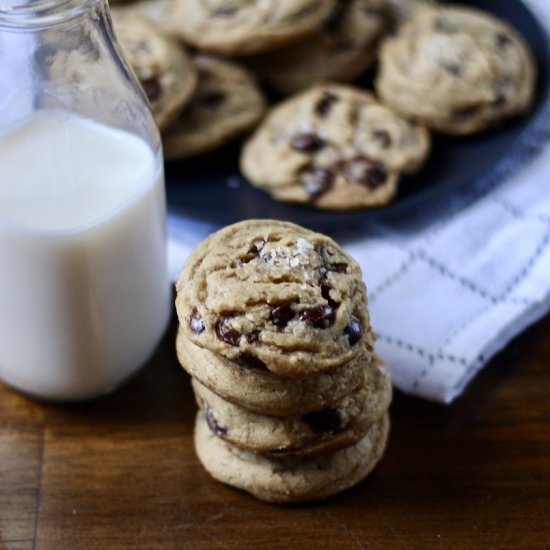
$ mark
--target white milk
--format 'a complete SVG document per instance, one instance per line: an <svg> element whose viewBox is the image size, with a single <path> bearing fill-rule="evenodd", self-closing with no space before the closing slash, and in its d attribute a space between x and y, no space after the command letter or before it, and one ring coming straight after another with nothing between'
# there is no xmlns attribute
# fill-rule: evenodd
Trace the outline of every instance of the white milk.
<svg viewBox="0 0 550 550"><path fill-rule="evenodd" d="M59 111L37 113L25 122L0 135L0 377L18 389L47 399L70 400L91 397L110 390L142 366L152 354L167 325L171 308L171 296L167 273L165 239L165 201L162 163L145 142L131 134Z"/></svg>

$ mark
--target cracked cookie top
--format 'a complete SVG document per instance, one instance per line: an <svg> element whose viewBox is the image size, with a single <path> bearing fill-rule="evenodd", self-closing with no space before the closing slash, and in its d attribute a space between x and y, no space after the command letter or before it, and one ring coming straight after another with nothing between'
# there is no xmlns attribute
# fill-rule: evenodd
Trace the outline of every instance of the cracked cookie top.
<svg viewBox="0 0 550 550"><path fill-rule="evenodd" d="M157 125L162 129L168 127L178 115L190 98L196 86L197 80L196 71L184 47L164 35L144 17L130 12L128 8L114 8L111 12L116 35L125 57L132 68L150 103Z"/></svg>
<svg viewBox="0 0 550 550"><path fill-rule="evenodd" d="M532 104L536 72L530 50L520 35L506 23L485 12L465 7L435 7L419 9L408 22L403 25L396 36L385 41L381 51L379 72L376 84L377 92L387 104L404 115L412 117L441 132L460 135L470 134L494 125L503 119L526 111Z"/></svg>
<svg viewBox="0 0 550 550"><path fill-rule="evenodd" d="M172 6L174 22L172 30L186 42L203 50L228 55L240 55L266 51L291 42L309 33L313 32L328 14L333 5L333 0L265 0L261 1L245 0L175 0Z"/></svg>
<svg viewBox="0 0 550 550"><path fill-rule="evenodd" d="M187 106L172 125L163 134L164 155L167 160L174 160L201 154L215 149L253 127L262 116L266 108L266 101L252 74L239 64L210 55L199 54L194 56L193 63L198 73L198 84Z"/></svg>
<svg viewBox="0 0 550 550"><path fill-rule="evenodd" d="M328 80L351 81L358 77L374 64L377 57L379 40L387 26L386 0L336 0L333 8L320 27L312 34L283 48L252 58L250 62L255 72L275 91L285 94L292 93L316 83Z"/></svg>
<svg viewBox="0 0 550 550"><path fill-rule="evenodd" d="M251 183L269 192L278 200L310 203L318 208L337 209L351 209L385 204L391 200L397 191L397 182L400 174L417 171L429 154L430 138L426 128L411 123L377 101L372 94L356 87L329 83L317 85L284 101L273 108L260 126L246 144L241 155L241 170Z"/></svg>
<svg viewBox="0 0 550 550"><path fill-rule="evenodd" d="M195 344L243 365L290 378L308 378L352 360L363 351L362 339L370 330L366 302L366 292L359 265L331 239L290 223L271 220L247 220L222 229L199 244L188 259L177 284L176 307L183 333Z"/></svg>

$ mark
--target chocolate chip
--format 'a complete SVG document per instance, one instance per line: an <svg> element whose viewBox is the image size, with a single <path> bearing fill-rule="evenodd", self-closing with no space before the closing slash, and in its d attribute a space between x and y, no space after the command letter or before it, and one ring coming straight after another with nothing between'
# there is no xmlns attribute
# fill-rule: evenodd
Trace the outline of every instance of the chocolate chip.
<svg viewBox="0 0 550 550"><path fill-rule="evenodd" d="M296 135L292 138L291 143L292 148L299 151L310 152L314 152L319 150L324 146L325 142L321 137L313 133L301 133Z"/></svg>
<svg viewBox="0 0 550 550"><path fill-rule="evenodd" d="M332 308L337 308L339 305L339 303L332 299L330 295L330 291L334 288L331 285L326 282L321 282L320 286L321 290L321 294L322 296Z"/></svg>
<svg viewBox="0 0 550 550"><path fill-rule="evenodd" d="M227 99L225 93L212 91L212 92L202 95L199 99L200 104L208 108L214 109L218 107Z"/></svg>
<svg viewBox="0 0 550 550"><path fill-rule="evenodd" d="M220 425L215 418L212 410L209 406L206 409L206 419L208 426L213 433L219 437L222 437L226 435L229 429Z"/></svg>
<svg viewBox="0 0 550 550"><path fill-rule="evenodd" d="M327 301L331 299L330 296L330 292L333 288L331 285L323 281L320 285L322 297L326 299Z"/></svg>
<svg viewBox="0 0 550 550"><path fill-rule="evenodd" d="M259 338L260 332L262 331L258 330L255 330L245 335L245 337L248 343L252 343L257 341Z"/></svg>
<svg viewBox="0 0 550 550"><path fill-rule="evenodd" d="M331 32L335 30L341 22L347 8L347 2L341 0L337 0L333 5L331 10L326 18L323 26L325 30Z"/></svg>
<svg viewBox="0 0 550 550"><path fill-rule="evenodd" d="M443 18L439 17L434 22L434 29L438 32L446 34L450 34L454 32L456 30L455 29L451 23L447 20Z"/></svg>
<svg viewBox="0 0 550 550"><path fill-rule="evenodd" d="M510 36L503 32L500 32L496 34L496 44L499 49L503 50L507 48L508 46L512 45L513 41Z"/></svg>
<svg viewBox="0 0 550 550"><path fill-rule="evenodd" d="M480 108L480 106L476 105L475 106L471 106L455 110L453 113L453 117L457 119L460 119L469 118L475 115L479 112Z"/></svg>
<svg viewBox="0 0 550 550"><path fill-rule="evenodd" d="M215 325L215 329L217 337L224 342L232 346L237 347L239 346L241 336L241 333L236 330L232 328L228 321L234 314L226 314L219 317Z"/></svg>
<svg viewBox="0 0 550 550"><path fill-rule="evenodd" d="M346 179L352 183L357 183L374 188L384 184L387 180L388 175L385 165L379 162L370 160L365 157L356 157L356 158L343 162L343 171Z"/></svg>
<svg viewBox="0 0 550 550"><path fill-rule="evenodd" d="M390 135L387 131L383 130L375 130L372 132L375 140L378 141L383 148L387 148L391 146L392 142L391 136Z"/></svg>
<svg viewBox="0 0 550 550"><path fill-rule="evenodd" d="M159 99L162 93L162 89L159 81L156 76L151 78L140 80L140 83L149 101L151 102Z"/></svg>
<svg viewBox="0 0 550 550"><path fill-rule="evenodd" d="M337 432L342 430L342 419L337 409L327 408L322 410L308 413L302 416L302 420L315 432L319 433L328 432Z"/></svg>
<svg viewBox="0 0 550 550"><path fill-rule="evenodd" d="M347 271L348 264L344 263L332 263L327 265L326 267L328 271L339 273L346 273Z"/></svg>
<svg viewBox="0 0 550 550"><path fill-rule="evenodd" d="M319 282L321 286L322 294L325 299L328 299L323 293L323 285L326 284L329 288L333 288L325 282L326 277L328 272L342 273L346 273L347 271L348 264L343 262L327 263L327 260L325 258L325 254L331 256L335 254L329 250L327 251L323 246L319 244L315 244L314 248L316 252L320 257L321 263L319 270L321 276ZM337 303L332 304L328 303L332 306Z"/></svg>
<svg viewBox="0 0 550 550"><path fill-rule="evenodd" d="M362 5L361 7L361 11L366 15L370 16L385 17L386 13L385 14L386 10L383 6L378 6L380 7L374 6Z"/></svg>
<svg viewBox="0 0 550 550"><path fill-rule="evenodd" d="M312 198L317 197L326 192L331 188L334 180L334 174L331 170L315 167L311 169L303 171L300 175L300 179L301 183Z"/></svg>
<svg viewBox="0 0 550 550"><path fill-rule="evenodd" d="M265 243L264 241L257 241L250 245L250 246L248 250L248 254L251 254L255 256L259 255L259 254Z"/></svg>
<svg viewBox="0 0 550 550"><path fill-rule="evenodd" d="M443 64L443 68L448 72L454 76L458 77L463 75L463 67L460 65L456 63L445 63L447 64Z"/></svg>
<svg viewBox="0 0 550 550"><path fill-rule="evenodd" d="M505 92L501 90L500 90L498 91L497 91L494 99L492 105L495 109L501 107L507 103L507 98Z"/></svg>
<svg viewBox="0 0 550 550"><path fill-rule="evenodd" d="M316 104L314 108L315 113L321 117L326 117L329 113L332 108L333 104L338 100L338 96L326 90L320 100Z"/></svg>
<svg viewBox="0 0 550 550"><path fill-rule="evenodd" d="M299 315L299 319L314 327L314 328L325 329L331 326L334 322L335 315L334 308L329 305L316 305L301 311Z"/></svg>
<svg viewBox="0 0 550 550"><path fill-rule="evenodd" d="M189 321L190 328L194 334L201 334L205 329L204 322L202 318L198 313L196 309L194 309Z"/></svg>
<svg viewBox="0 0 550 550"><path fill-rule="evenodd" d="M296 303L293 301L287 301L271 308L269 316L270 321L275 325L280 328L286 327L288 323L295 317L295 313L292 308L292 305Z"/></svg>
<svg viewBox="0 0 550 550"><path fill-rule="evenodd" d="M363 334L363 329L362 325L358 319L354 317L352 317L348 325L345 327L344 332L348 337L348 340L351 347L358 343L361 338Z"/></svg>
<svg viewBox="0 0 550 550"><path fill-rule="evenodd" d="M336 52L344 51L352 49L355 47L355 43L351 40L348 38L342 37L340 37L332 43L332 49L335 53Z"/></svg>
<svg viewBox="0 0 550 550"><path fill-rule="evenodd" d="M234 6L227 6L223 7L220 7L214 10L212 14L216 17L229 17L234 15L238 10L238 8Z"/></svg>
<svg viewBox="0 0 550 550"><path fill-rule="evenodd" d="M239 358L238 362L243 366L257 370L268 371L267 366L260 359L253 355L248 353L242 353Z"/></svg>

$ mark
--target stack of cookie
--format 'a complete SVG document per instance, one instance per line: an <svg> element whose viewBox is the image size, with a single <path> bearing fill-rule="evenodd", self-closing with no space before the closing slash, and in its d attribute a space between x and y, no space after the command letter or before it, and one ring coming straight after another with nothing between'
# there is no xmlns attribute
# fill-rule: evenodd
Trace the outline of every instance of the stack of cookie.
<svg viewBox="0 0 550 550"><path fill-rule="evenodd" d="M366 292L358 264L331 239L289 223L267 220L250 220L227 227L204 240L189 257L177 284L176 306L180 324L176 347L181 365L191 374L199 410L196 421L195 440L197 456L213 477L267 501L283 503L325 498L355 484L368 474L383 454L389 428L387 412L391 398L391 385L388 372L373 350L374 337L366 308Z"/></svg>

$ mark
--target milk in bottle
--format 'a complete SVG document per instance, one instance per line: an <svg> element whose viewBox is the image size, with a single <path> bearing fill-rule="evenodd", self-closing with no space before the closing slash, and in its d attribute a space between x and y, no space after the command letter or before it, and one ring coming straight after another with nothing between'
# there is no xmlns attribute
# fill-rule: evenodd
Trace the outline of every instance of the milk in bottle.
<svg viewBox="0 0 550 550"><path fill-rule="evenodd" d="M37 112L0 133L0 378L22 391L47 399L72 400L91 397L110 390L142 366L152 354L168 323L171 297L166 265L165 230L165 202L162 158L144 141L135 135L65 111L44 110Z"/></svg>

